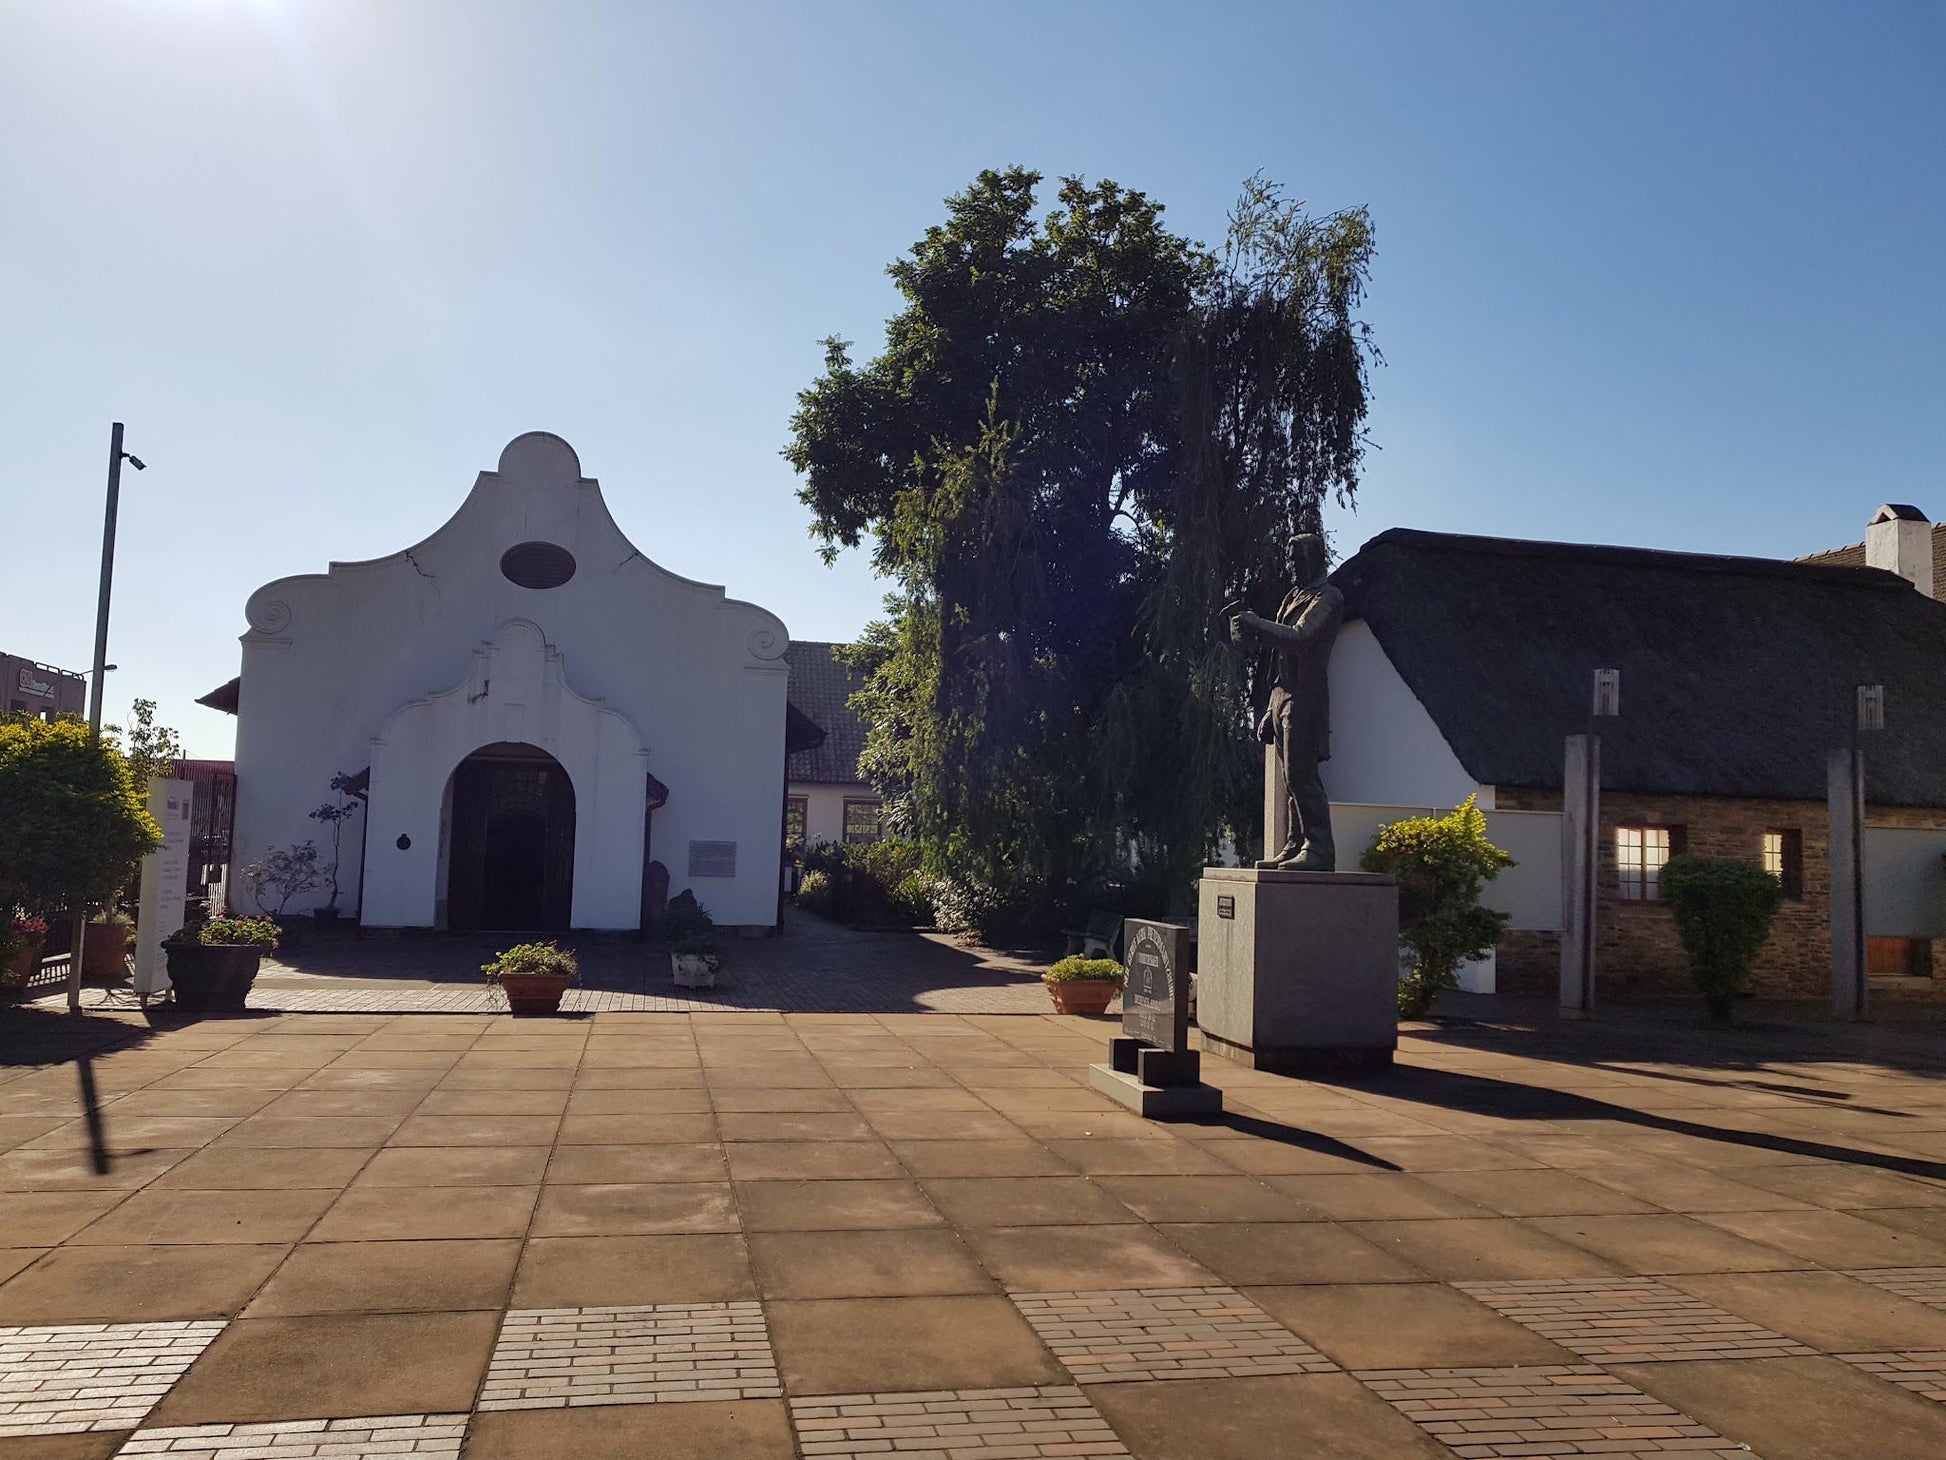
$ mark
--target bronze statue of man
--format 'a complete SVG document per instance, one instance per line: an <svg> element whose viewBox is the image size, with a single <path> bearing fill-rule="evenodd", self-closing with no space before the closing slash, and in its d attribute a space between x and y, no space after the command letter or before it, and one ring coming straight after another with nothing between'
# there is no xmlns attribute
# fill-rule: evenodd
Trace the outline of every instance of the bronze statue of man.
<svg viewBox="0 0 1946 1460"><path fill-rule="evenodd" d="M1229 631L1239 645L1253 638L1269 650L1274 663L1268 706L1258 726L1259 740L1274 746L1284 782L1290 830L1281 847L1273 851L1266 838L1266 859L1257 865L1292 870L1335 871L1335 853L1327 799L1321 781L1319 765L1330 756L1327 666L1344 607L1342 593L1328 581L1325 542L1319 534L1300 534L1290 539L1296 587L1285 597L1274 622L1246 609L1232 616Z"/></svg>

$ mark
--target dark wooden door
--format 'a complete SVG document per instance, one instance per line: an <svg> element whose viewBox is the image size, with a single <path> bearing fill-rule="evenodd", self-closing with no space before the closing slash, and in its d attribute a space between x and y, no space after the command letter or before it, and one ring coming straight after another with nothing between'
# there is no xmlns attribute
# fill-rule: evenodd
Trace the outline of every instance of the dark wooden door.
<svg viewBox="0 0 1946 1460"><path fill-rule="evenodd" d="M460 764L454 775L448 891L448 922L453 929L565 930L571 921L575 820L575 799L571 780L558 762L533 747L511 746L484 749Z"/></svg>

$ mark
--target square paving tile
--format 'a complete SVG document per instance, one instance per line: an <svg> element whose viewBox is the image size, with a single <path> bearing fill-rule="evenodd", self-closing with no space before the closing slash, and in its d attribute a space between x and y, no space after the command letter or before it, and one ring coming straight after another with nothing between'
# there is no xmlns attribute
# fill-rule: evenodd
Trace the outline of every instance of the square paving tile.
<svg viewBox="0 0 1946 1460"><path fill-rule="evenodd" d="M1325 1222L1286 1222L1282 1223L1223 1223L1167 1226L1157 1230L1219 1276L1222 1281L1238 1286L1313 1283L1418 1282L1423 1273L1347 1227Z"/></svg>
<svg viewBox="0 0 1946 1460"><path fill-rule="evenodd" d="M1044 1145L1022 1138L1007 1140L966 1140L894 1141L890 1148L908 1171L921 1178L998 1178L1072 1176L1076 1168L1056 1156Z"/></svg>
<svg viewBox="0 0 1946 1460"><path fill-rule="evenodd" d="M118 1191L64 1192L0 1192L0 1239L14 1247L40 1247L59 1243L90 1224L126 1198Z"/></svg>
<svg viewBox="0 0 1946 1460"><path fill-rule="evenodd" d="M356 1176L353 1187L409 1188L481 1185L535 1185L542 1181L548 1166L549 1146L496 1147L482 1146L391 1148L378 1151Z"/></svg>
<svg viewBox="0 0 1946 1460"><path fill-rule="evenodd" d="M341 1195L308 1235L313 1242L514 1238L526 1235L539 1190L538 1186L437 1186L419 1189L408 1199L395 1188L362 1185Z"/></svg>
<svg viewBox="0 0 1946 1460"><path fill-rule="evenodd" d="M1266 1186L1291 1198L1308 1213L1330 1220L1403 1220L1489 1216L1486 1210L1444 1189L1404 1173L1375 1174L1311 1174L1273 1175L1265 1177Z"/></svg>
<svg viewBox="0 0 1946 1460"><path fill-rule="evenodd" d="M735 1141L723 1145L731 1177L737 1182L896 1178L906 1174L891 1149L882 1143L849 1140L828 1142L792 1140L788 1141Z"/></svg>
<svg viewBox="0 0 1946 1460"><path fill-rule="evenodd" d="M1848 1353L1835 1356L1857 1368L1939 1403L1946 1404L1946 1349L1940 1350L1872 1353Z"/></svg>
<svg viewBox="0 0 1946 1460"><path fill-rule="evenodd" d="M1127 1457L1129 1453L1079 1388L1069 1385L1041 1385L1028 1388L818 1396L791 1400L791 1420L808 1455L853 1460L884 1455L891 1450L916 1460L1034 1460L1038 1457Z"/></svg>
<svg viewBox="0 0 1946 1460"><path fill-rule="evenodd" d="M1359 1222L1349 1226L1381 1249L1444 1281L1614 1275L1617 1265L1514 1218Z"/></svg>
<svg viewBox="0 0 1946 1460"><path fill-rule="evenodd" d="M75 1245L218 1244L293 1242L303 1238L339 1194L334 1188L302 1188L291 1190L194 1190L156 1188L135 1192L106 1215L69 1239Z"/></svg>
<svg viewBox="0 0 1946 1460"><path fill-rule="evenodd" d="M246 1456L253 1460L312 1460L318 1456L371 1457L406 1454L455 1460L460 1455L468 1418L467 1414L399 1415L306 1420L261 1424L215 1424L138 1431L117 1454L116 1458L166 1456L173 1460L232 1460Z"/></svg>
<svg viewBox="0 0 1946 1460"><path fill-rule="evenodd" d="M220 1145L193 1153L158 1178L153 1187L210 1190L260 1191L307 1188L343 1188L374 1156L369 1148L261 1148Z"/></svg>
<svg viewBox="0 0 1946 1460"><path fill-rule="evenodd" d="M363 1313L452 1312L474 1309L497 1309L507 1301L521 1247L516 1240L313 1242L297 1245L246 1310L247 1318Z"/></svg>
<svg viewBox="0 0 1946 1460"><path fill-rule="evenodd" d="M1145 1220L1158 1223L1287 1222L1308 1219L1311 1214L1297 1202L1252 1177L1239 1175L1192 1176L1104 1176L1096 1178L1101 1188Z"/></svg>
<svg viewBox="0 0 1946 1460"><path fill-rule="evenodd" d="M1938 1308L1946 1309L1946 1267L1926 1267L1922 1268L1888 1268L1852 1270L1849 1275L1906 1298Z"/></svg>
<svg viewBox="0 0 1946 1460"><path fill-rule="evenodd" d="M535 1237L593 1236L668 1233L733 1232L740 1227L728 1182L702 1183L649 1182L634 1183L549 1185L543 1189L531 1230Z"/></svg>
<svg viewBox="0 0 1946 1460"><path fill-rule="evenodd" d="M400 1116L348 1116L280 1117L256 1115L236 1123L222 1136L218 1146L230 1148L376 1148L390 1140L403 1124Z"/></svg>
<svg viewBox="0 0 1946 1460"><path fill-rule="evenodd" d="M737 1201L744 1226L749 1231L856 1230L941 1226L944 1221L918 1185L908 1180L817 1180L800 1182L770 1181L737 1184Z"/></svg>
<svg viewBox="0 0 1946 1460"><path fill-rule="evenodd" d="M1704 1274L1670 1277L1667 1283L1708 1302L1827 1351L1902 1350L1946 1347L1946 1312L1845 1274L1819 1271L1760 1274Z"/></svg>
<svg viewBox="0 0 1946 1460"><path fill-rule="evenodd" d="M1336 1365L1235 1290L1221 1287L1010 1294L1017 1308L1079 1383L1101 1383L1332 1372Z"/></svg>
<svg viewBox="0 0 1946 1460"><path fill-rule="evenodd" d="M1806 1346L1647 1277L1586 1280L1570 1279L1458 1284L1462 1291L1547 1339L1582 1356L1608 1363L1774 1357L1812 1353Z"/></svg>
<svg viewBox="0 0 1946 1460"><path fill-rule="evenodd" d="M404 1122L388 1143L394 1149L409 1147L486 1146L496 1148L542 1145L554 1141L557 1128L565 1129L567 1122L554 1115L501 1115L415 1115Z"/></svg>
<svg viewBox="0 0 1946 1460"><path fill-rule="evenodd" d="M1695 1420L1592 1365L1521 1368L1449 1368L1363 1371L1357 1375L1372 1391L1464 1459L1515 1455L1537 1460L1589 1455L1640 1457L1675 1451L1716 1460L1745 1460L1749 1452Z"/></svg>
<svg viewBox="0 0 1946 1460"><path fill-rule="evenodd" d="M915 1296L992 1292L996 1286L955 1232L934 1229L850 1231L759 1232L748 1238L757 1284L765 1299Z"/></svg>
<svg viewBox="0 0 1946 1460"><path fill-rule="evenodd" d="M1809 1260L1731 1233L1681 1214L1654 1213L1639 1215L1597 1215L1532 1218L1526 1224L1610 1260L1629 1272L1646 1275L1698 1272L1771 1271L1806 1268Z"/></svg>
<svg viewBox="0 0 1946 1460"><path fill-rule="evenodd" d="M962 1177L928 1180L921 1183L934 1204L956 1225L966 1227L1050 1225L1078 1225L1129 1222L1133 1213L1099 1184L1077 1176L1042 1176L1038 1177Z"/></svg>
<svg viewBox="0 0 1946 1460"><path fill-rule="evenodd" d="M282 1245L202 1246L98 1246L57 1248L0 1287L0 1324L42 1324L209 1319L228 1317L238 1312L290 1249Z"/></svg>
<svg viewBox="0 0 1946 1460"><path fill-rule="evenodd" d="M774 1142L877 1141L879 1137L861 1116L848 1113L729 1112L717 1117L722 1139L727 1142L759 1141Z"/></svg>
<svg viewBox="0 0 1946 1460"><path fill-rule="evenodd" d="M1448 1285L1431 1283L1394 1284L1331 1284L1248 1288L1246 1295L1280 1322L1346 1368L1391 1368L1460 1364L1557 1364L1574 1362L1570 1353Z"/></svg>
<svg viewBox="0 0 1946 1460"><path fill-rule="evenodd" d="M773 1301L765 1305L776 1355L787 1389L793 1396L1027 1386L1067 1382L1065 1374L1014 1307L1002 1296L952 1296ZM875 1380L881 1391L866 1387Z"/></svg>
<svg viewBox="0 0 1946 1460"><path fill-rule="evenodd" d="M1502 1215L1523 1217L1557 1215L1641 1213L1655 1210L1650 1204L1613 1188L1561 1170L1531 1171L1475 1171L1426 1173L1424 1180L1464 1199Z"/></svg>
<svg viewBox="0 0 1946 1460"><path fill-rule="evenodd" d="M241 1319L230 1324L152 1413L156 1427L399 1414L453 1414L469 1409L488 1362L499 1321L498 1312L400 1313Z"/></svg>
<svg viewBox="0 0 1946 1460"><path fill-rule="evenodd" d="M1179 1380L1090 1386L1089 1396L1140 1460L1269 1460L1300 1456L1334 1460L1452 1460L1451 1454L1346 1374L1321 1374L1209 1380Z"/></svg>
<svg viewBox="0 0 1946 1460"><path fill-rule="evenodd" d="M525 1244L515 1278L512 1301L521 1308L598 1306L618 1302L633 1305L716 1302L752 1299L756 1294L744 1239L739 1235L727 1233L631 1236L535 1238Z"/></svg>
<svg viewBox="0 0 1946 1460"><path fill-rule="evenodd" d="M1228 1175L1233 1170L1194 1143L1169 1137L1138 1139L1111 1138L1091 1139L1054 1139L1044 1142L1047 1150L1074 1170L1090 1176L1133 1175Z"/></svg>
<svg viewBox="0 0 1946 1460"><path fill-rule="evenodd" d="M507 1313L476 1407L486 1410L775 1398L782 1392L766 1332L763 1308L756 1302L516 1310Z"/></svg>
<svg viewBox="0 0 1946 1460"><path fill-rule="evenodd" d="M1699 1219L1832 1268L1887 1267L1946 1265L1946 1246L1840 1211L1820 1209L1788 1211L1704 1213Z"/></svg>
<svg viewBox="0 0 1946 1460"><path fill-rule="evenodd" d="M1764 1460L1934 1460L1946 1450L1946 1410L1907 1390L1837 1360L1820 1357L1638 1365L1621 1368L1618 1376L1744 1445Z"/></svg>
<svg viewBox="0 0 1946 1460"><path fill-rule="evenodd" d="M964 1228L962 1234L981 1260L1010 1290L1036 1292L1129 1288L1134 1289L1221 1285L1222 1279L1149 1227L1137 1225L1096 1225L983 1228Z"/></svg>
<svg viewBox="0 0 1946 1460"><path fill-rule="evenodd" d="M669 1405L572 1406L563 1408L492 1411L475 1416L467 1443L467 1460L700 1460L793 1460L797 1454L785 1405L781 1400L751 1400Z"/></svg>
<svg viewBox="0 0 1946 1460"><path fill-rule="evenodd" d="M0 1436L41 1435L134 1428L221 1331L223 1323L205 1321L64 1326L0 1327Z"/></svg>

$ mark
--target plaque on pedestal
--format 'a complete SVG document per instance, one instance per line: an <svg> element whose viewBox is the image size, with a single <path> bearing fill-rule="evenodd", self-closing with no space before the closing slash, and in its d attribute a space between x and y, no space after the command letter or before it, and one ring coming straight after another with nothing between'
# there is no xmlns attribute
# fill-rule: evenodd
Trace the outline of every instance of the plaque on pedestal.
<svg viewBox="0 0 1946 1460"><path fill-rule="evenodd" d="M1188 930L1183 925L1128 919L1124 929L1125 968L1123 1037L1111 1040L1110 1062L1091 1066L1090 1084L1140 1114L1151 1117L1215 1113L1222 1109L1222 1090L1200 1082L1200 1055L1188 1046L1189 977L1187 967Z"/></svg>

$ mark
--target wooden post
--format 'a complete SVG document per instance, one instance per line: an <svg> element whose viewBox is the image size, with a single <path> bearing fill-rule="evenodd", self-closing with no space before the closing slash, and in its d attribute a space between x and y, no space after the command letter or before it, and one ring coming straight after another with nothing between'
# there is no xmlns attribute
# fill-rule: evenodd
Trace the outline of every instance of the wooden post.
<svg viewBox="0 0 1946 1460"><path fill-rule="evenodd" d="M1838 1019L1860 1019L1867 1014L1869 984L1866 945L1865 893L1862 860L1863 807L1863 758L1859 750L1832 750L1828 757L1828 813L1829 920L1832 952L1832 1015Z"/></svg>
<svg viewBox="0 0 1946 1460"><path fill-rule="evenodd" d="M1577 1019L1589 1017L1595 1005L1595 924L1599 847L1600 741L1593 733L1566 736L1563 781L1561 959L1559 1005L1562 1018Z"/></svg>

